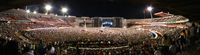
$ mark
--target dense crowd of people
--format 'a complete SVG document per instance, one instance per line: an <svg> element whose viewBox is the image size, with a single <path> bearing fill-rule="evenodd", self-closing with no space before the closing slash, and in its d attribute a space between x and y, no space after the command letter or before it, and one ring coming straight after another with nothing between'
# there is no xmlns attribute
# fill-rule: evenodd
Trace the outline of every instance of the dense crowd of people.
<svg viewBox="0 0 200 55"><path fill-rule="evenodd" d="M30 28L35 28L50 27L67 27L74 26L75 19L72 17L62 17L50 15L38 14L27 13L25 10L17 9L12 9L7 11L1 12L0 13L0 21L9 21L7 22L12 23L19 26L24 27L23 29Z"/></svg>
<svg viewBox="0 0 200 55"><path fill-rule="evenodd" d="M21 35L21 36L25 37L29 40L33 42L33 43L26 46L23 45L23 48L27 48L28 49L24 49L21 53L28 54L32 53L35 54L52 54L50 53L54 51L52 49L51 51L51 48L55 48L54 50L55 51L59 51L55 53L58 54L63 54L66 50L68 53L64 53L66 54L78 54L73 52L76 52L83 54L89 54L87 51L93 51L91 50L84 50L80 48L84 46L81 46L82 45L86 45L91 44L87 42L91 42L98 43L104 42L108 43L103 45L106 49L105 45L106 46L108 47L106 48L119 47L126 45L130 47L128 48L127 49L129 49L133 51L132 53L128 53L130 52L125 48L125 50L121 51L118 52L122 54L123 54L127 53L132 54L153 54L155 50L155 46L152 46L152 43L147 41L148 42L141 43L140 42L146 41L145 40L146 37L147 39L150 35L150 33L146 30L139 29L133 28L73 28L69 27L67 28L56 28L38 29L31 29L28 31L19 31ZM46 52L40 53L36 51L42 51L37 49L38 47L40 50L39 45L41 39L43 43L42 45L44 45L42 49L42 50ZM106 54L114 54L116 53L111 51L113 50L106 50L109 52L103 51L102 52ZM153 27L150 29L160 29L158 28L162 29L158 31L160 31L165 27ZM140 46L139 49L136 50L135 47L132 47L133 46L137 46L136 43ZM84 48L89 48L95 47L91 45L91 47L88 46ZM103 46L99 46L99 44L92 44L97 46L101 47ZM7 24L2 24L4 25L5 28L7 26L5 25L11 26ZM145 29L151 27L142 27ZM70 49L69 50L70 46L75 48ZM93 53L89 53L92 54L96 54L95 51ZM177 30L175 28L171 30ZM80 45L80 46L77 47L77 44ZM47 46L51 46L52 47L47 47ZM14 27L9 27L11 28L13 28ZM65 44L69 44L70 45L67 45ZM138 52L134 52L137 51L140 51ZM8 32L10 30L9 28ZM144 46L144 47L141 46L145 45ZM131 49L130 49L131 47L133 48ZM167 29L168 30L171 28ZM6 32L1 32L4 33ZM133 43L128 43L131 42ZM99 52L98 50L97 53ZM15 35L14 33L13 35ZM140 44L138 44L139 42ZM70 52L71 50L72 52ZM81 44L78 44L79 43ZM112 44L109 44L110 43ZM84 53L81 53L82 52Z"/></svg>
<svg viewBox="0 0 200 55"><path fill-rule="evenodd" d="M188 19L185 17L176 15L175 17L175 15L171 15L171 16L162 17L158 18L154 18L153 21L156 22L167 22L178 21Z"/></svg>

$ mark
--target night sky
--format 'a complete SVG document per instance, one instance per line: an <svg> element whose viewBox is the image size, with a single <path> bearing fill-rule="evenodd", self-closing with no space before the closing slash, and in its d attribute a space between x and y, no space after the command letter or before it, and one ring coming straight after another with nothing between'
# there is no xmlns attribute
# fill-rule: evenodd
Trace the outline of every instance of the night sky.
<svg viewBox="0 0 200 55"><path fill-rule="evenodd" d="M0 11L2 11L13 8L24 8L27 4L29 8L32 8L32 10L39 10L41 13L44 9L43 10L43 6L45 3L49 3L53 5L54 6L54 10L51 12L58 13L59 15L60 11L59 10L61 6L65 6L69 8L70 9L68 13L70 14L68 15L81 16L87 16L91 17L98 16L106 16L113 17L113 16L117 17L134 18L140 18L149 17L149 13L147 12L144 13L144 10L147 6L152 5L154 8L153 12L163 11L165 12L169 12L173 14L177 14L185 16L191 19L198 19L199 21L200 13L200 4L198 0L1 0Z"/></svg>
<svg viewBox="0 0 200 55"><path fill-rule="evenodd" d="M54 3L51 3L56 6L53 6L59 8L61 6L65 6L69 8L70 9L69 11L69 15L82 16L88 16L92 17L95 16L99 16L114 17L112 16L116 17L120 17L133 18L143 18L144 16L144 12L143 12L146 7L150 5L142 3L138 4L130 3L130 1L113 0L86 0L88 1L80 0L71 0L67 1L54 1ZM55 9L55 11L59 13L59 10ZM146 13L146 16L149 16L149 13Z"/></svg>

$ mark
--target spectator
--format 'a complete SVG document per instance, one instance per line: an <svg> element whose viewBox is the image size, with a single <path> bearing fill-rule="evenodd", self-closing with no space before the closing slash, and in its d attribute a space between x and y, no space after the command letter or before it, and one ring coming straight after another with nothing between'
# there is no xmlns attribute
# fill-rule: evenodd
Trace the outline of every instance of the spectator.
<svg viewBox="0 0 200 55"><path fill-rule="evenodd" d="M30 50L30 51L23 54L24 55L34 55L34 51L32 50Z"/></svg>

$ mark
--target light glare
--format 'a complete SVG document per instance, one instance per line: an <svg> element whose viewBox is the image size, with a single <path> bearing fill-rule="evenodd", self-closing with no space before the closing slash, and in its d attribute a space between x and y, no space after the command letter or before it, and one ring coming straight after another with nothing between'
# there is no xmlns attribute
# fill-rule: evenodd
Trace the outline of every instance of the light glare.
<svg viewBox="0 0 200 55"><path fill-rule="evenodd" d="M52 6L48 4L46 6L45 4L45 9L48 11L52 9Z"/></svg>
<svg viewBox="0 0 200 55"><path fill-rule="evenodd" d="M27 13L30 13L30 10L26 10Z"/></svg>
<svg viewBox="0 0 200 55"><path fill-rule="evenodd" d="M34 11L33 14L37 14L37 11Z"/></svg>
<svg viewBox="0 0 200 55"><path fill-rule="evenodd" d="M152 11L153 8L150 6L148 7L147 8L148 11Z"/></svg>
<svg viewBox="0 0 200 55"><path fill-rule="evenodd" d="M65 13L69 10L67 8L63 8L60 10L64 13Z"/></svg>

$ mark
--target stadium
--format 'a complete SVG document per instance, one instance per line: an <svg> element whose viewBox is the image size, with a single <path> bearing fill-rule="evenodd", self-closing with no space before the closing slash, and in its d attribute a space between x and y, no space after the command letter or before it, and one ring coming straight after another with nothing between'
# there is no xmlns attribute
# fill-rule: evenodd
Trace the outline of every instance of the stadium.
<svg viewBox="0 0 200 55"><path fill-rule="evenodd" d="M159 17L150 19L126 19L122 17L85 17L67 16L69 17L51 15L27 13L26 10L20 9L11 9L6 11L0 12L0 42L1 44L0 49L0 53L4 55L21 55L30 50L33 50L36 55L43 55L45 54L50 55L52 47L55 51L55 55L138 55L142 54L153 55L161 54L163 55L167 54L174 55L179 52L188 47L190 43L189 42L193 35L192 23L189 22L189 19L180 15L176 15L164 13L159 13L155 14L163 17ZM174 48L178 51L176 51L168 48L173 46L176 45L178 46Z"/></svg>

